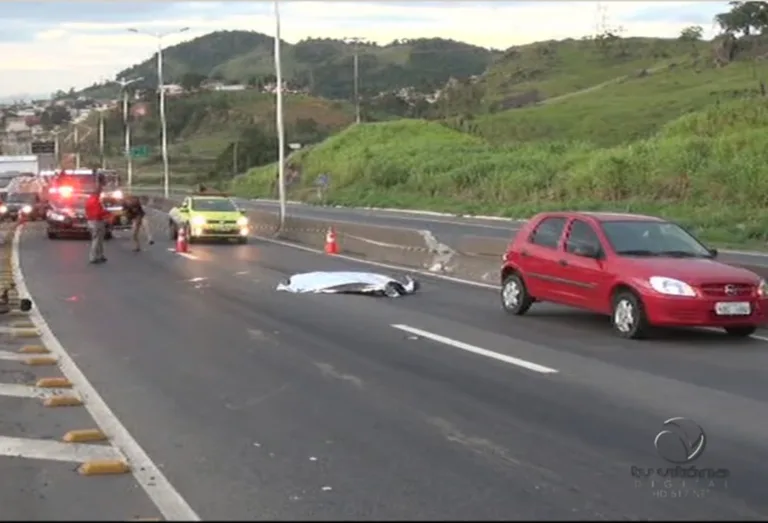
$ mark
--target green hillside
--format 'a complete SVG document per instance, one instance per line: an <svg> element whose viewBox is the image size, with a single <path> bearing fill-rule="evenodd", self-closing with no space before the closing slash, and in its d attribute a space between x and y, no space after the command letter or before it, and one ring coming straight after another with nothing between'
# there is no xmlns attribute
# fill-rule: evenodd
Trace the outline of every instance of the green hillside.
<svg viewBox="0 0 768 523"><path fill-rule="evenodd" d="M386 45L362 43L359 47L359 65L360 91L363 96L372 96L408 86L430 92L441 87L452 77L467 77L480 74L502 53L452 40L432 38L430 39L398 40ZM163 53L165 79L166 83L183 83L185 75L191 74L234 82L251 83L274 78L274 43L272 37L257 32L239 31L217 31L165 49ZM285 80L295 87L307 90L310 94L333 99L350 99L353 95L353 67L354 45L331 39L308 39L297 43L282 42L282 65ZM118 79L144 77L141 87L149 88L157 86L156 55L117 74ZM105 94L117 88L96 85L82 93L89 96L93 93Z"/></svg>
<svg viewBox="0 0 768 523"><path fill-rule="evenodd" d="M290 188L291 197L312 201L315 193L310 187L318 174L331 174L331 185L325 201L335 204L411 208L523 217L544 209L579 208L641 211L669 216L700 230L707 239L726 244L764 243L768 236L768 218L763 211L768 200L768 178L765 174L768 157L768 103L761 88L768 69L751 57L764 55L764 38L739 38L728 35L713 42L629 40L623 43L629 66L616 65L622 75L607 81L605 72L584 65L589 61L581 54L581 69L562 64L541 71L539 82L509 83L503 93L495 79L502 74L493 68L483 78L485 93L477 99L499 99L519 89L536 89L552 98L534 105L491 114L480 111L441 121L405 120L352 127L292 159L292 166L301 172L300 182ZM273 196L274 165L253 170L233 183L235 191L248 196ZM542 44L572 61L573 50L588 43L575 40ZM635 46L645 49L668 49L654 61L647 60L643 69L637 69L637 56L645 56ZM569 68L595 83L591 86L566 73ZM535 45L514 55L523 57ZM495 67L505 67L503 58Z"/></svg>
<svg viewBox="0 0 768 523"><path fill-rule="evenodd" d="M199 176L226 175L244 171L247 167L273 161L277 159L277 145L275 141L275 104L273 95L250 90L235 92L202 92L168 100L167 113L171 166L179 173ZM317 142L346 127L354 121L354 108L347 102L337 102L304 95L286 95L284 102L284 117L287 141L305 144ZM161 161L160 140L160 126L156 104L150 103L147 116L133 123L133 145L148 145L151 152L149 158L137 160L138 169L157 172ZM123 129L121 111L108 112L105 119L106 151L110 165L122 166ZM98 160L98 115L94 115L81 125L81 150L84 161L90 162ZM62 150L67 153L75 151L71 133L69 139L62 142ZM236 142L238 150L232 151Z"/></svg>

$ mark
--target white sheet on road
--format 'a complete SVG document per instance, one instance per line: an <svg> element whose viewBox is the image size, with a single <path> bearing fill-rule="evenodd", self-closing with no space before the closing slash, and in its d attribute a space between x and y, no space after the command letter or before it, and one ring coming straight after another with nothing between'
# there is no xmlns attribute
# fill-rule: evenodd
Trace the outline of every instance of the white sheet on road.
<svg viewBox="0 0 768 523"><path fill-rule="evenodd" d="M364 272L330 271L303 273L293 275L286 281L278 284L277 290L298 293L346 293L381 294L391 297L396 297L406 294L411 294L418 289L418 283L407 275L402 281L392 277L376 273Z"/></svg>

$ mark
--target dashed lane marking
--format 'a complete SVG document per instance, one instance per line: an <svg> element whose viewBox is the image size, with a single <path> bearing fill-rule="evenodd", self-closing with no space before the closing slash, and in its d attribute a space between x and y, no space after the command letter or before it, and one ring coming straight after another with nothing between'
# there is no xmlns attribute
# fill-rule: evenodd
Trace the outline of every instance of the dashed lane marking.
<svg viewBox="0 0 768 523"><path fill-rule="evenodd" d="M446 345L489 358L540 373L545 374L549 374L558 373L558 370L518 358L485 349L446 337L416 328L400 324L391 324L393 328Z"/></svg>
<svg viewBox="0 0 768 523"><path fill-rule="evenodd" d="M0 437L0 455L69 461L84 463L100 460L122 462L127 458L130 471L166 520L197 521L202 520L172 485L161 471L118 419L54 335L38 308L34 307L28 315L40 333L41 342L58 360L62 372L84 399L84 405L100 429L109 439L112 445L95 445L50 441L28 440L16 438ZM19 296L30 296L20 265L19 247L23 227L18 227L14 233L11 260L16 285Z"/></svg>

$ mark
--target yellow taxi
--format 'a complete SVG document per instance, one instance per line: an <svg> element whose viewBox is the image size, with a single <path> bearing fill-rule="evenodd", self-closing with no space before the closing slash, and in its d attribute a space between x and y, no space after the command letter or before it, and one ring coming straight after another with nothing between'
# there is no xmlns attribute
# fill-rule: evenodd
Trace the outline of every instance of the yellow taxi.
<svg viewBox="0 0 768 523"><path fill-rule="evenodd" d="M169 229L171 239L175 240L180 230L184 229L191 243L197 240L216 239L234 239L243 244L247 242L250 231L248 219L245 215L244 211L240 210L232 199L226 195L206 192L186 197L178 207L174 207L169 213Z"/></svg>

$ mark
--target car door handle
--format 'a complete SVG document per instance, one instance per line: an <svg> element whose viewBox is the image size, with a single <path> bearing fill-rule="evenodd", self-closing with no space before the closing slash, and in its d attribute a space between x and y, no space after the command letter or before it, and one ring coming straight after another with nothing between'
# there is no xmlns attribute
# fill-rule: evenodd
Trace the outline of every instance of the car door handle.
<svg viewBox="0 0 768 523"><path fill-rule="evenodd" d="M565 259L561 259L558 261L559 265L563 266L567 266L568 264L568 263Z"/></svg>
<svg viewBox="0 0 768 523"><path fill-rule="evenodd" d="M529 256L529 254L527 250L522 250L521 252L521 256L525 257Z"/></svg>

